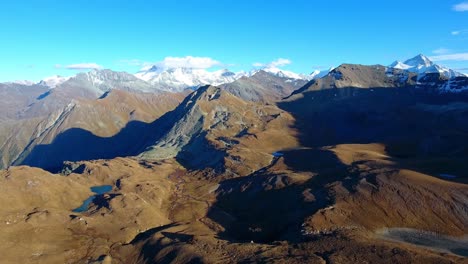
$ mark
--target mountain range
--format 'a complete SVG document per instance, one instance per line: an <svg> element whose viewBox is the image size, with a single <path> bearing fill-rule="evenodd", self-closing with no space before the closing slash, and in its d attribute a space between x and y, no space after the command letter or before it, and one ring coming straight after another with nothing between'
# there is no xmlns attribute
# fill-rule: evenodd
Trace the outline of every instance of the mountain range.
<svg viewBox="0 0 468 264"><path fill-rule="evenodd" d="M233 72L226 69L214 71L213 72L203 69L175 67L169 68L154 65L145 67L140 71L133 75L137 78L147 83L146 86L141 83L135 84L128 83L126 87L146 92L150 92L158 90L176 92L180 92L188 89L192 90L205 85L213 85L217 86L231 83L243 77L248 78L262 71L280 78L290 79L290 83L296 80L303 80L308 81L326 76L333 68L326 70L316 70L308 74L300 74L284 70L271 66L267 66L247 72ZM10 83L29 86L37 84L52 88L60 86L70 80L73 82L80 82L84 79L89 82L88 86L93 86L95 90L108 91L105 87L97 88L101 85L112 85L112 82L127 81L136 81L130 74L123 72L114 72L110 70L93 70L85 74L81 73L72 77L52 76L44 79L37 83L27 80L12 82ZM450 79L467 75L434 63L426 56L420 54L403 62L399 61L395 61L388 66L389 71L396 69L418 74L418 78L423 78L426 74L439 73L445 78ZM68 85L74 85L69 82Z"/></svg>
<svg viewBox="0 0 468 264"><path fill-rule="evenodd" d="M95 70L67 78L53 77L37 83L25 82L0 84L0 152L1 156L0 185L0 251L5 262L75 263L353 263L357 260L370 263L466 263L468 243L466 236L468 189L467 161L468 157L468 77L434 63L422 54L414 58L387 66L375 65L343 64L326 71L302 75L274 68L259 69L248 73L234 73L227 70L212 72L196 69L150 67L136 74L106 70Z"/></svg>
<svg viewBox="0 0 468 264"><path fill-rule="evenodd" d="M267 68L246 73L233 73L226 70L211 72L203 70L177 68L164 70L155 66L134 75L124 72L117 72L109 70L94 70L71 77L57 77L47 78L36 84L1 83L4 101L2 105L2 130L0 134L3 143L0 149L2 156L1 168L19 164L34 164L38 166L38 158L28 158L36 145L51 143L58 135L72 127L86 129L95 135L110 136L126 126L131 120L150 122L173 108L191 91L212 81L222 89L244 100L262 103L275 103L285 98L293 98L304 91L349 87L418 87L433 93L459 93L468 89L468 78L462 74L435 64L423 55L419 55L402 63L396 62L388 66L368 66L345 64L325 72L315 72L310 75L302 75L273 68ZM62 160L82 160L86 155L77 154L81 151L74 151L75 158L71 158L64 154L57 160L51 157L46 160L52 165L40 165L44 167L59 167ZM162 102L147 107L142 111L136 110L157 98L166 98ZM108 101L122 102L118 108L108 107L100 109ZM95 153L111 153L104 155L91 155L95 158L112 156L113 151L101 150ZM134 152L124 151L119 155L127 155ZM110 118L105 123L100 116ZM158 110L147 111L157 106ZM11 137L15 132L17 137Z"/></svg>

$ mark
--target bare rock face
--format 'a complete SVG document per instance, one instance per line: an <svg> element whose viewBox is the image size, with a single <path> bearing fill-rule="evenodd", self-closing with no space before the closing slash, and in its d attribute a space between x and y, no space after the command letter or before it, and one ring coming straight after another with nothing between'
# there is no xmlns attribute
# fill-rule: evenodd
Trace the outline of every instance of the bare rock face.
<svg viewBox="0 0 468 264"><path fill-rule="evenodd" d="M287 96L307 83L307 80L293 79L285 77L280 77L261 70L249 77L245 76L231 83L220 85L223 89L236 96L248 101L261 102L267 102L272 103L278 101Z"/></svg>
<svg viewBox="0 0 468 264"><path fill-rule="evenodd" d="M132 155L136 155L143 142L138 145L132 138L144 139L136 134L146 127L149 128L154 120L171 110L184 98L184 94L163 93L158 94L131 93L123 91L116 90L111 92L103 99L85 99L73 100L67 105L60 107L47 114L47 110L35 112L37 116L29 116L19 120L4 121L3 131L0 136L4 136L5 142L0 148L3 161L2 167L21 164L35 166L55 171L60 169L63 161L72 161ZM43 106L56 99L51 94L51 97L35 103ZM11 134L19 135L13 138Z"/></svg>
<svg viewBox="0 0 468 264"><path fill-rule="evenodd" d="M247 162L248 155L238 154L246 151L252 141L258 142L253 148L265 151L262 163L267 164L271 153L277 148L295 146L295 140L284 133L288 130L287 124L291 122L290 116L276 107L245 101L217 87L207 86L201 88L186 98L176 109L160 119L166 123L172 124L154 144L138 156L145 159L160 159L176 157L178 161L188 167L198 169L206 167L213 167L222 168L225 162L240 164L245 161L244 171L253 170L262 164L252 164L253 161ZM271 139L265 139L269 135ZM282 136L282 140L277 139Z"/></svg>
<svg viewBox="0 0 468 264"><path fill-rule="evenodd" d="M128 73L108 70L96 70L86 73L81 73L76 76L59 82L51 88L45 83L26 85L12 83L0 84L1 101L0 122L0 152L2 156L0 163L0 169L13 165L26 164L54 170L58 168L63 160L78 160L94 158L106 158L126 155L133 150L128 146L106 151L96 150L97 146L86 145L92 141L98 140L94 136L102 138L112 137L125 128L139 122L150 123L159 117L177 106L186 94L166 93ZM54 143L61 138L67 141L81 141L86 148L73 150L74 145L68 149L64 146L57 147L64 142ZM82 153L88 150L90 154ZM62 160L59 155L64 156Z"/></svg>

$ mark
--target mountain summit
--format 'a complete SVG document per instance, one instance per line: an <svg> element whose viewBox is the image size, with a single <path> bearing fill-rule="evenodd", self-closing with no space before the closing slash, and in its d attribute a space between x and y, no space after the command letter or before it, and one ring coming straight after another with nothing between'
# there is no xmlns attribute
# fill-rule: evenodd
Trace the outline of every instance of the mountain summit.
<svg viewBox="0 0 468 264"><path fill-rule="evenodd" d="M455 77L462 76L463 74L437 64L433 63L426 55L420 54L416 56L403 62L397 61L393 62L389 67L397 69L406 70L410 72L417 73L419 79L423 77L429 73L439 73L443 76L449 79Z"/></svg>
<svg viewBox="0 0 468 264"><path fill-rule="evenodd" d="M418 55L405 61L404 64L414 67L429 67L435 64L429 59L429 58L422 54L420 54Z"/></svg>
<svg viewBox="0 0 468 264"><path fill-rule="evenodd" d="M136 77L153 85L162 90L174 92L179 92L188 89L196 89L202 86L209 85L219 86L220 85L232 83L243 77L251 77L262 71L280 78L295 80L305 80L307 81L319 76L320 74L314 72L313 74L309 75L303 74L299 74L274 67L266 67L248 72L241 71L239 72L233 72L227 69L211 71L204 69L181 67L175 67L165 68L154 65L153 66L144 68L142 70L135 74Z"/></svg>
<svg viewBox="0 0 468 264"><path fill-rule="evenodd" d="M178 92L187 89L195 89L204 85L221 85L221 84L233 82L246 74L243 72L235 73L225 69L215 71L211 72L204 69L187 68L183 67L165 69L154 65L135 74L136 77L149 83L157 87L162 90L174 92Z"/></svg>

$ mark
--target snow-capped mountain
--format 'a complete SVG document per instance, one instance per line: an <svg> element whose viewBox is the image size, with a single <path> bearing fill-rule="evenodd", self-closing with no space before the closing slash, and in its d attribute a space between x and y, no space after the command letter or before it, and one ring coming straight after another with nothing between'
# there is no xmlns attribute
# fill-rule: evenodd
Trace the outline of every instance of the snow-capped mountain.
<svg viewBox="0 0 468 264"><path fill-rule="evenodd" d="M427 57L421 54L420 54L415 57L407 60L403 62L397 61L393 62L389 67L397 69L406 70L410 72L417 73L419 78L423 78L425 74L430 73L439 73L443 76L449 79L460 76L463 76L463 74L450 69L439 65L434 63Z"/></svg>
<svg viewBox="0 0 468 264"><path fill-rule="evenodd" d="M39 85L46 86L50 88L55 88L56 86L61 84L70 79L72 77L64 77L57 75L53 75L55 76L48 77L38 82L37 81L25 80L18 80L10 82L6 82L8 83L17 84L26 86Z"/></svg>
<svg viewBox="0 0 468 264"><path fill-rule="evenodd" d="M47 87L51 89L72 87L76 88L75 92L87 97L100 96L112 89L117 89L132 90L144 92L166 91L173 92L179 92L189 89L196 89L205 85L210 85L219 86L225 84L232 83L243 77L251 77L261 71L272 75L276 77L287 79L286 81L294 83L302 83L299 81L308 81L325 76L330 70L319 71L315 71L310 74L300 74L275 67L269 66L262 68L258 68L248 72L245 71L235 72L225 69L214 71L210 71L205 69L182 67L172 67L170 68L153 65L148 67L143 68L135 74L131 74L124 72L117 72L110 70L94 70L67 77L56 75L45 78L39 82L27 81L18 81L13 83L29 86L34 85L39 85Z"/></svg>
<svg viewBox="0 0 468 264"><path fill-rule="evenodd" d="M143 69L139 72L135 74L136 77L149 83L155 86L159 89L174 92L182 91L186 89L194 89L204 85L219 85L233 82L247 74L243 72L234 73L226 69L211 72L204 69L182 68L173 68L165 69L157 66L153 66L147 69Z"/></svg>
<svg viewBox="0 0 468 264"><path fill-rule="evenodd" d="M40 85L49 86L47 87L53 88L69 80L72 77L65 77L57 75L56 75L49 77L45 78L38 83Z"/></svg>
<svg viewBox="0 0 468 264"><path fill-rule="evenodd" d="M328 68L330 69L322 70L317 70L313 71L310 75L311 79L316 79L324 77L331 71L335 68L333 67Z"/></svg>
<svg viewBox="0 0 468 264"><path fill-rule="evenodd" d="M306 81L325 76L329 71L316 71L309 75L305 74L299 74L281 69L276 67L265 67L260 69L256 69L249 72L239 71L241 72L233 72L226 69L215 71L209 71L205 69L183 68L164 68L156 66L153 66L144 68L134 75L140 79L146 81L162 90L176 92L188 89L195 89L204 85L212 85L217 86L234 82L242 77L251 77L260 71L264 71L277 77L290 79L293 80L308 80Z"/></svg>
<svg viewBox="0 0 468 264"><path fill-rule="evenodd" d="M56 89L61 90L65 90L70 93L83 97L94 98L99 97L112 90L120 90L141 92L158 93L162 92L158 88L151 84L138 78L133 75L126 72L118 72L106 69L102 70L94 70L84 73L80 73L75 76L56 86Z"/></svg>
<svg viewBox="0 0 468 264"><path fill-rule="evenodd" d="M260 72L280 78L284 81L295 85L307 81L322 78L328 75L334 68L313 71L309 74L300 74L282 69L277 66L267 65L262 68L257 68L249 72L233 72L226 69L214 71L199 68L177 67L160 67L158 64L143 68L136 74L106 70L94 70L84 73L80 73L71 77L53 76L46 78L39 82L25 81L16 81L10 83L26 86L40 85L52 89L58 88L59 90L66 89L82 97L99 97L112 89L155 93L163 91L178 92L188 89L196 89L205 85L211 85L218 86L232 83L243 77L251 77ZM466 78L466 75L434 63L427 57L421 54L403 62L396 61L387 67L387 76L398 74L403 79L408 78L409 74L417 75L418 84L436 83L437 78L442 77L443 81L451 80L455 78ZM452 83L461 83L457 81Z"/></svg>
<svg viewBox="0 0 468 264"><path fill-rule="evenodd" d="M320 78L323 77L328 74L328 73L332 68L327 70L319 71L321 70L316 70L314 71L310 74L300 74L290 71L283 70L276 67L267 67L263 68L251 71L247 76L251 77L260 71L263 71L269 73L273 75L281 78L285 78L297 80L304 80L309 81L316 78Z"/></svg>
<svg viewBox="0 0 468 264"><path fill-rule="evenodd" d="M15 80L17 81L8 82L6 83L17 84L26 86L30 86L35 84L35 82L27 80Z"/></svg>
<svg viewBox="0 0 468 264"><path fill-rule="evenodd" d="M313 79L313 75L299 74L293 72L284 70L274 67L268 67L266 68L262 68L261 70L274 75L278 77L285 78L301 80L309 80ZM259 70L255 71L253 72L255 73L259 72L257 71Z"/></svg>

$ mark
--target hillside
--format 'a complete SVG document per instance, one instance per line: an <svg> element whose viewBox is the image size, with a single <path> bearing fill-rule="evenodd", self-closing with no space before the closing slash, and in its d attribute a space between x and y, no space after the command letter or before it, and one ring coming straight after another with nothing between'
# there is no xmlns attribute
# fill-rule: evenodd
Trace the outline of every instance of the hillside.
<svg viewBox="0 0 468 264"><path fill-rule="evenodd" d="M22 166L13 166L0 172L0 199L5 204L0 211L0 223L4 224L0 246L6 263L18 262L149 263L348 263L359 261L369 263L467 263L468 184L467 166L468 152L468 93L441 88L450 83L464 84L466 77L447 78L438 73L421 75L406 70L381 66L343 64L322 78L312 80L295 91L287 80L260 72L248 79L242 78L226 87L203 86L189 94L149 93L112 89L99 98L79 98L40 128L41 132L20 158ZM293 93L281 99L288 89ZM30 166L46 168L55 174Z"/></svg>

